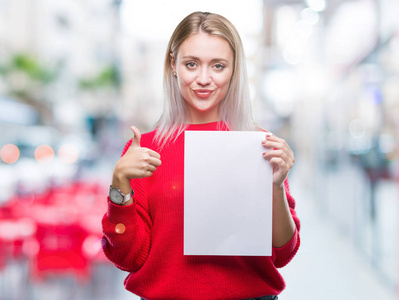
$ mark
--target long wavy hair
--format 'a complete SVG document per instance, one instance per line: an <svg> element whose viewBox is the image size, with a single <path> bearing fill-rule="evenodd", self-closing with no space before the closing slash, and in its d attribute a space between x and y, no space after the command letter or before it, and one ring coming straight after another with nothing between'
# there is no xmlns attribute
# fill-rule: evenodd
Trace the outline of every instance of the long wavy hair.
<svg viewBox="0 0 399 300"><path fill-rule="evenodd" d="M169 41L165 57L164 68L164 111L157 123L155 138L160 145L162 147L174 137L176 138L188 125L189 117L188 105L181 95L178 84L177 79L173 74L173 70L171 64L171 54L175 59L178 54L179 48L186 39L190 36L201 32L222 38L228 42L233 52L234 58L234 67L228 91L225 97L220 103L219 112L220 120L225 122L229 127L230 130L254 130L255 127L252 116L246 67L245 55L241 39L236 29L232 23L224 17L220 15L206 12L194 12L187 16L178 24Z"/></svg>

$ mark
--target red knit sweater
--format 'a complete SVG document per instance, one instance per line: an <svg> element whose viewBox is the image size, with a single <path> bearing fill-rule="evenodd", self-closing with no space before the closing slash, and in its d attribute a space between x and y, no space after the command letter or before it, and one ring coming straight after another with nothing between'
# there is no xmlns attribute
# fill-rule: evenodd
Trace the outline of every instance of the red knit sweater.
<svg viewBox="0 0 399 300"><path fill-rule="evenodd" d="M174 143L169 143L161 151L153 140L155 132L153 131L141 136L141 146L156 150L161 156L162 164L151 177L131 180L131 185L135 192L135 203L128 206L118 206L108 200L108 210L103 219L103 248L106 255L117 267L130 273L125 280L126 289L146 299L182 299L186 300L195 299L243 299L268 295L277 295L284 289L285 283L277 269L287 264L297 252L300 243L299 234L300 224L295 212L295 201L289 193L288 182L285 182L287 197L296 228L293 238L284 247L272 249L272 256L267 257L251 256L184 256L183 252L184 152L184 134L180 135ZM228 130L221 121L207 124L189 125L186 130ZM130 140L124 148L123 155L130 145Z"/></svg>

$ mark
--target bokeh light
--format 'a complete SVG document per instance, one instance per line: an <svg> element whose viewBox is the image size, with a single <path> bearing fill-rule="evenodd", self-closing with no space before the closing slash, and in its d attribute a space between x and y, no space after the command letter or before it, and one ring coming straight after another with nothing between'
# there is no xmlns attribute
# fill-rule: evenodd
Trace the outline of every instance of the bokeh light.
<svg viewBox="0 0 399 300"><path fill-rule="evenodd" d="M12 144L8 144L6 145L5 145L1 148L0 153L1 158L4 162L8 164L12 164L18 161L20 154L19 148L16 145Z"/></svg>
<svg viewBox="0 0 399 300"><path fill-rule="evenodd" d="M54 158L54 151L52 147L48 145L41 145L37 147L34 153L35 158L37 161L38 162L42 164L49 164Z"/></svg>
<svg viewBox="0 0 399 300"><path fill-rule="evenodd" d="M90 258L94 257L99 254L100 251L102 251L101 244L101 239L98 237L93 235L89 235L84 241L82 247L82 249L85 255Z"/></svg>
<svg viewBox="0 0 399 300"><path fill-rule="evenodd" d="M306 8L301 11L301 15L302 19L308 22L309 24L314 25L318 23L319 21L319 14L315 11L310 8Z"/></svg>
<svg viewBox="0 0 399 300"><path fill-rule="evenodd" d="M78 160L79 156L79 151L75 145L69 144L64 144L59 148L58 152L58 156L61 161L66 164L72 164L76 162Z"/></svg>
<svg viewBox="0 0 399 300"><path fill-rule="evenodd" d="M326 1L324 0L306 0L307 5L313 10L318 12L323 11L326 9L327 5Z"/></svg>
<svg viewBox="0 0 399 300"><path fill-rule="evenodd" d="M124 233L126 229L124 224L120 223L118 223L115 227L115 232L119 234L123 234Z"/></svg>

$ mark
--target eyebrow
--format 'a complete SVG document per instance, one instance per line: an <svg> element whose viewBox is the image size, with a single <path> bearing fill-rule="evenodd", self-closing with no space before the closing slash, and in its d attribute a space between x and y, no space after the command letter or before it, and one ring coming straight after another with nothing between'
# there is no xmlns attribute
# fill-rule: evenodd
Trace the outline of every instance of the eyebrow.
<svg viewBox="0 0 399 300"><path fill-rule="evenodd" d="M210 61L212 62L217 62L215 61L220 62L229 63L229 60L222 58L215 58ZM181 58L185 59L200 60L202 60L198 57L194 56L184 56Z"/></svg>

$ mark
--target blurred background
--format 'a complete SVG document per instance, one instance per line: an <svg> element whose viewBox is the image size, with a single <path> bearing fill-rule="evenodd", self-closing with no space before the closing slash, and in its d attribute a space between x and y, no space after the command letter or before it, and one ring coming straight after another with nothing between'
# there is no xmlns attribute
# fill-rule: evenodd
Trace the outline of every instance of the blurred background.
<svg viewBox="0 0 399 300"><path fill-rule="evenodd" d="M0 299L139 299L123 289L123 280L127 273L118 270L105 259L100 246L101 219L106 210L106 200L113 167L131 133L129 127L134 124L143 132L152 130L162 111L162 85L163 63L167 42L175 27L187 14L197 10L221 13L235 24L244 42L255 121L263 127L286 139L296 153L296 164L290 174L291 191L297 202L297 210L302 223L302 245L297 256L282 272L287 282L287 288L280 296L281 300L378 299L399 299L398 197L399 71L399 0L293 0L201 1L73 0L0 0Z"/></svg>

